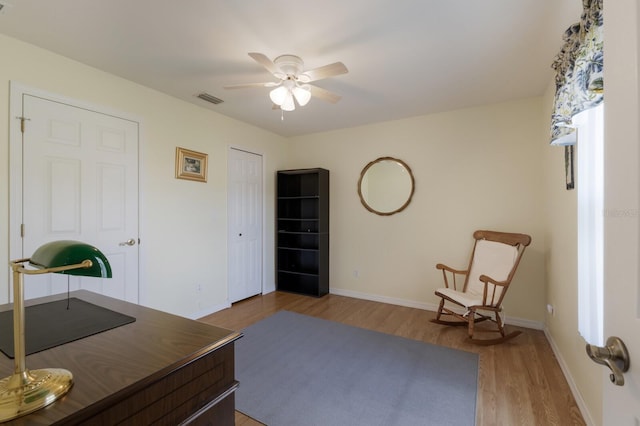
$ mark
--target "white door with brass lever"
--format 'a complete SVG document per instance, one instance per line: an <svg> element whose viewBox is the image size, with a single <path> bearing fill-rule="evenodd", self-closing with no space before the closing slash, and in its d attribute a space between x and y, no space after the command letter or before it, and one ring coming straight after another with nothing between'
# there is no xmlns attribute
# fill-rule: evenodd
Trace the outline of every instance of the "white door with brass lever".
<svg viewBox="0 0 640 426"><path fill-rule="evenodd" d="M625 45L624 49L607 49L605 70L607 93L605 102L604 145L604 246L604 313L603 336L617 336L623 340L628 351L629 369L624 374L624 386L611 385L608 370L601 369L601 389L595 389L596 393L602 392L602 405L597 401L593 402L593 424L604 426L640 425L640 271L638 267L640 256L640 129L637 122L640 115L640 81L638 71L640 60L640 3L634 0L604 1L605 31L605 43L608 47ZM583 389L584 394L588 394L592 389Z"/></svg>
<svg viewBox="0 0 640 426"><path fill-rule="evenodd" d="M586 349L588 356L595 362L607 366L612 372L609 377L611 382L619 386L624 386L624 380L623 374L629 370L630 362L629 354L623 341L619 337L612 336L607 339L606 346L600 347L593 345L587 344Z"/></svg>
<svg viewBox="0 0 640 426"><path fill-rule="evenodd" d="M134 303L139 303L139 259L138 242L139 205L138 176L139 124L135 120L98 105L89 106L83 101L78 101L11 83L11 116L28 117L23 133L19 124L11 127L10 141L12 149L11 174L23 185L12 185L11 199L12 215L22 219L22 227L11 226L11 253L28 256L45 242L56 240L78 240L95 246L107 256L113 271L113 278L109 280L54 274L32 277L32 284L25 287L25 298L29 299L82 289ZM129 237L134 237L132 247L128 244L118 245Z"/></svg>

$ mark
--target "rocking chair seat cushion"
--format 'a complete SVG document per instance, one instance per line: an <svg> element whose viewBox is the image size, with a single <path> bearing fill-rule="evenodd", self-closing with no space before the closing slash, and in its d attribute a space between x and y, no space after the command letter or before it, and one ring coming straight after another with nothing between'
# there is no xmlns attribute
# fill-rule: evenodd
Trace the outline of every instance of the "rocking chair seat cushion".
<svg viewBox="0 0 640 426"><path fill-rule="evenodd" d="M472 293L466 293L455 290L451 288L440 288L435 291L436 295L450 299L467 308L471 306L478 306L483 304L482 295L479 296Z"/></svg>

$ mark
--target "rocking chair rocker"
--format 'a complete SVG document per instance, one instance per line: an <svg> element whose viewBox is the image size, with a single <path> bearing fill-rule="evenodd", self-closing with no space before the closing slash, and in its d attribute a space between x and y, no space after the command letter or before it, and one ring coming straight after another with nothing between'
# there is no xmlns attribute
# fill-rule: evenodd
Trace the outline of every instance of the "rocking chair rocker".
<svg viewBox="0 0 640 426"><path fill-rule="evenodd" d="M436 268L442 271L445 287L436 290L435 294L442 298L435 318L430 321L439 324L457 326L468 326L468 338L476 344L489 345L500 343L513 338L522 333L518 331L506 334L501 316L502 303L525 249L531 243L531 236L523 234L480 230L473 233L475 241L468 270L457 270L442 264L437 264ZM488 332L499 333L500 337L492 339L478 339L473 333ZM487 320L493 322L497 328L485 329L476 329L474 324ZM455 278L465 276L463 285L459 289ZM457 320L442 320L441 316L454 316ZM458 311L444 305L446 303L456 305ZM451 286L448 278L452 278Z"/></svg>

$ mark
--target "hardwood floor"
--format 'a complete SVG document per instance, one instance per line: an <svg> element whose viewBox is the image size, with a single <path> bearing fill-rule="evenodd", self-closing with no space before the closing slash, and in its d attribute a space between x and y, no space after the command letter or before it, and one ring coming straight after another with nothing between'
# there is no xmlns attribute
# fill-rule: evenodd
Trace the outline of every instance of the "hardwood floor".
<svg viewBox="0 0 640 426"><path fill-rule="evenodd" d="M232 307L202 318L204 322L235 330L240 330L280 310L287 310L377 331L467 351L479 353L479 371L477 409L477 426L500 425L585 425L584 421L544 333L538 330L507 326L508 330L517 329L524 331L521 335L503 344L491 346L478 346L466 341L466 328L441 326L428 321L434 317L434 312L329 294L322 299L286 293L275 292L262 296L258 296L236 303ZM236 413L236 425L251 426L262 424L240 413Z"/></svg>

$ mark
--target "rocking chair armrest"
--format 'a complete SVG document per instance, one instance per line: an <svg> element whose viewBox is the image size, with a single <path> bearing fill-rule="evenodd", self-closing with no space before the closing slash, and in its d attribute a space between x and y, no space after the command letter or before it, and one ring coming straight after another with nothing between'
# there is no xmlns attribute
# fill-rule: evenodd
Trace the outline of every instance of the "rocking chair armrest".
<svg viewBox="0 0 640 426"><path fill-rule="evenodd" d="M466 270L459 270L455 269L443 264L439 263L436 266L437 269L442 271L444 283L446 288L453 288L454 290L458 290L457 286L458 287L456 278L458 275L462 275L466 276L469 272ZM450 287L449 282L449 278L452 278L452 287Z"/></svg>
<svg viewBox="0 0 640 426"><path fill-rule="evenodd" d="M503 287L507 285L507 281L498 281L488 276L483 274L484 275L480 275L479 280L486 284L485 285L485 286L489 283L496 285L503 286Z"/></svg>
<svg viewBox="0 0 640 426"><path fill-rule="evenodd" d="M439 263L436 266L436 268L440 270L444 270L452 273L459 274L466 274L469 272L466 270L459 270L455 269L443 264Z"/></svg>
<svg viewBox="0 0 640 426"><path fill-rule="evenodd" d="M484 283L483 299L482 306L499 306L504 295L504 291L510 282L506 281L498 281L484 274L479 276L479 280ZM498 286L502 287L502 290L498 293L497 293ZM490 282L493 286L492 290L488 287Z"/></svg>

